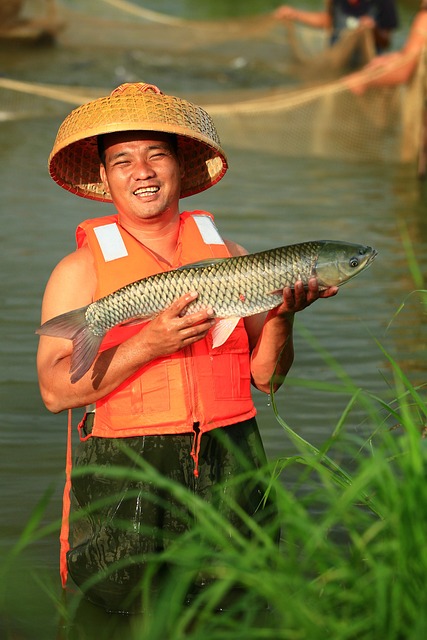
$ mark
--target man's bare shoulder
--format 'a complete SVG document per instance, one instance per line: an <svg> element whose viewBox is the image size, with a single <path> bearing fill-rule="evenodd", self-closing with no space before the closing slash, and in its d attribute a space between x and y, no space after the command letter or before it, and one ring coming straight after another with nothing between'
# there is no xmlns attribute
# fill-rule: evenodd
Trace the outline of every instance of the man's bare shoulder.
<svg viewBox="0 0 427 640"><path fill-rule="evenodd" d="M94 264L93 257L87 246L80 248L61 259L52 272L52 275L56 274L57 275L67 274L89 271L94 271Z"/></svg>
<svg viewBox="0 0 427 640"><path fill-rule="evenodd" d="M49 318L72 309L90 304L93 300L96 284L96 273L92 256L88 248L83 247L64 257L53 270L46 287L42 308L43 321Z"/></svg>
<svg viewBox="0 0 427 640"><path fill-rule="evenodd" d="M248 251L243 247L237 243L233 241L226 239L224 241L228 249L233 257L237 256L246 255L248 254Z"/></svg>

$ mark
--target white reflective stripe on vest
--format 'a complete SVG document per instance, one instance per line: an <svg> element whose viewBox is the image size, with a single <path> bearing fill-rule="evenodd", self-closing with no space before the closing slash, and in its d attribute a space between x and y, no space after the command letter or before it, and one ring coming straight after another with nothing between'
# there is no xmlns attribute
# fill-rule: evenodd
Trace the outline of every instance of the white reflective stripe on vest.
<svg viewBox="0 0 427 640"><path fill-rule="evenodd" d="M223 245L225 244L218 231L217 228L212 220L209 216L201 215L193 215L194 220L196 223L201 235L203 240L206 244L217 245Z"/></svg>
<svg viewBox="0 0 427 640"><path fill-rule="evenodd" d="M121 258L126 257L128 253L119 229L116 223L112 223L110 224L104 225L94 228L94 232L96 236L104 258L105 262L109 262Z"/></svg>

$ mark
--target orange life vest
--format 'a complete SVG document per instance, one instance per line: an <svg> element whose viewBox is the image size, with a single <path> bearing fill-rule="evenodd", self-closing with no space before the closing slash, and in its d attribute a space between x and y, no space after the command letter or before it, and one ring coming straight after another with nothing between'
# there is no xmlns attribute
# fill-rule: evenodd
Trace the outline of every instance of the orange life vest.
<svg viewBox="0 0 427 640"><path fill-rule="evenodd" d="M251 395L248 338L241 319L235 329L223 346L213 349L211 335L176 353L156 360L141 369L111 393L97 402L92 436L119 437L196 432L201 434L214 428L226 426L249 419L257 413ZM78 227L76 236L78 247L88 245L94 256L97 274L96 300L131 282L166 270L153 253L119 225L117 215L87 220ZM181 213L179 238L172 266L173 268L212 257L218 258L231 256L214 224L212 215L202 211ZM101 349L109 348L122 342L131 335L144 330L139 326L115 327L105 337Z"/></svg>
<svg viewBox="0 0 427 640"><path fill-rule="evenodd" d="M96 403L94 426L91 435L109 437L194 432L192 454L195 466L194 475L198 475L198 455L203 432L247 420L256 414L250 391L249 349L246 331L242 319L223 346L213 349L211 335L178 353L152 362L106 397ZM156 260L155 256L119 225L117 215L84 221L78 228L76 234L78 247L88 245L94 256L98 281L96 295L97 299L131 282L164 270L164 266ZM173 267L212 257L228 257L229 253L214 224L211 214L199 211L181 213L181 229ZM60 537L60 570L62 585L65 589L68 574L67 555L69 548L69 525L72 455L72 421L70 409L68 423L68 439L62 522ZM136 326L115 328L106 335L101 348L105 349L120 343L134 332L144 330Z"/></svg>

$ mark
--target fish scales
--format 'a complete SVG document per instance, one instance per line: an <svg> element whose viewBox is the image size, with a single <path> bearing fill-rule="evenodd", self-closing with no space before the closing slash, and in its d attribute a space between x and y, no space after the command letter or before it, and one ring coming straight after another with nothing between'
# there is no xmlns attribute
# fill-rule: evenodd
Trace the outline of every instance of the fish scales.
<svg viewBox="0 0 427 640"><path fill-rule="evenodd" d="M186 314L211 306L218 317L237 316L245 317L277 306L279 295L272 297L271 292L294 284L296 280L306 281L312 274L314 260L317 256L318 243L306 243L305 252L290 247L267 251L206 265L202 268L192 267L156 274L145 280L130 284L103 299L97 301L95 308L90 304L86 315L88 323L96 332L105 331L126 320L152 316L166 308L178 297L189 291L194 290L198 292L198 298L187 307Z"/></svg>
<svg viewBox="0 0 427 640"><path fill-rule="evenodd" d="M320 289L344 284L371 264L377 253L372 247L338 241L319 240L281 247L253 254L209 261L153 275L128 285L82 308L65 313L48 320L37 330L38 334L70 339L73 343L70 371L72 383L77 382L89 369L94 360L105 335L110 329L118 325L137 320L148 320L171 305L176 299L189 292L196 291L198 295L184 310L185 315L208 307L212 308L219 321L212 331L212 348L218 347L227 340L239 318L267 311L281 304L283 297L283 288L287 286L293 287L296 281L302 281L306 286L311 277L316 276Z"/></svg>

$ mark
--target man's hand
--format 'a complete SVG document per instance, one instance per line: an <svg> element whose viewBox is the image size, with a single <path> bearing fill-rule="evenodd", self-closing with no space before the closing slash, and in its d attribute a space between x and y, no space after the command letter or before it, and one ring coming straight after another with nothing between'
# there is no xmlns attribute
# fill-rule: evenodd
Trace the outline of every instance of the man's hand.
<svg viewBox="0 0 427 640"><path fill-rule="evenodd" d="M331 297L336 295L338 291L338 287L334 286L321 291L319 289L319 285L316 278L311 278L306 288L301 281L297 281L293 289L289 287L284 288L283 293L283 303L276 309L277 315L285 315L298 312L306 308L318 299Z"/></svg>
<svg viewBox="0 0 427 640"><path fill-rule="evenodd" d="M140 335L145 345L149 347L151 359L169 355L182 349L205 337L215 322L213 309L209 308L188 315L184 315L186 307L197 298L198 294L194 291L182 296L171 304L167 309L159 314L145 326L144 330Z"/></svg>

